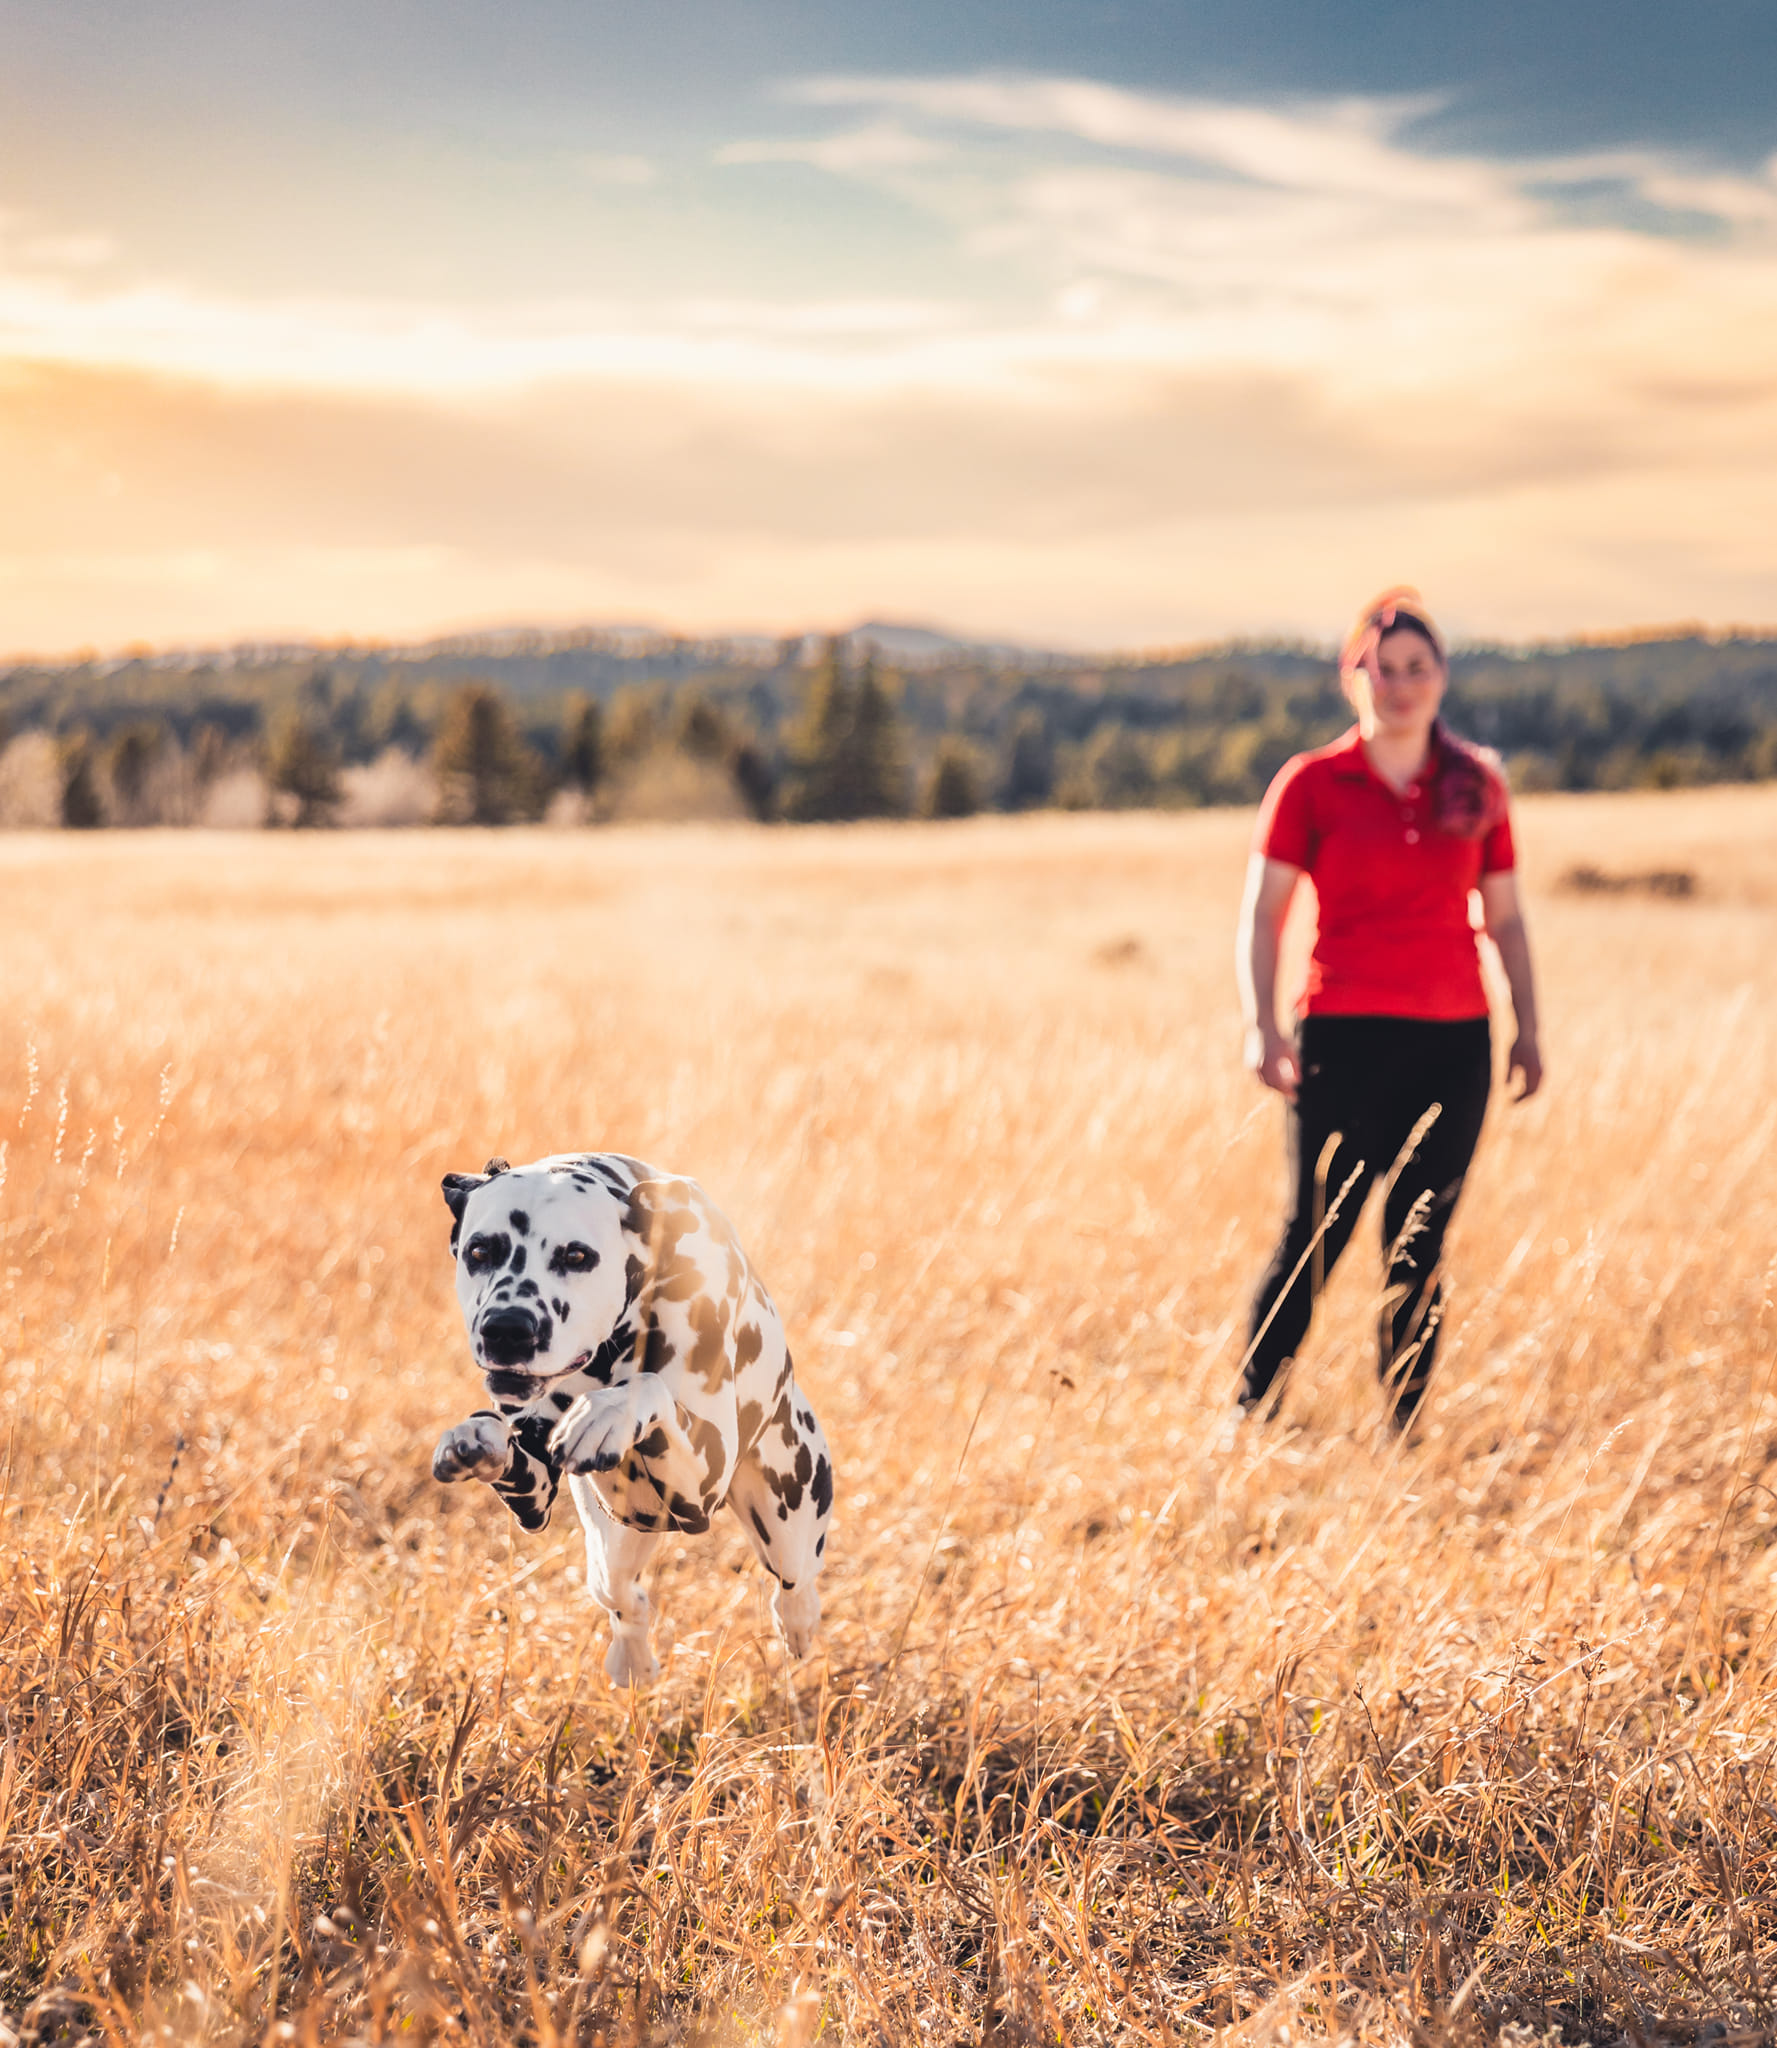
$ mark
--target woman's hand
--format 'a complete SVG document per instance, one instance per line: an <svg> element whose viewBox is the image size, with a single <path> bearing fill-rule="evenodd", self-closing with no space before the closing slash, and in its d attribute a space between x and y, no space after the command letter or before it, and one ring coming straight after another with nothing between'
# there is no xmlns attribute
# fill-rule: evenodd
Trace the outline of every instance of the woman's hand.
<svg viewBox="0 0 1777 2048"><path fill-rule="evenodd" d="M1277 1030L1265 1031L1259 1026L1251 1026L1246 1033L1246 1064L1267 1087L1283 1095L1287 1102L1295 1103L1300 1073L1296 1050L1290 1040Z"/></svg>
<svg viewBox="0 0 1777 2048"><path fill-rule="evenodd" d="M1507 1081L1514 1075L1521 1076L1520 1086L1512 1099L1521 1102L1534 1095L1540 1087L1543 1076L1543 1065L1535 1031L1520 1031L1508 1054Z"/></svg>
<svg viewBox="0 0 1777 2048"><path fill-rule="evenodd" d="M1265 1085L1294 1103L1300 1073L1293 1044L1277 1027L1275 993L1279 935L1302 870L1256 852L1250 857L1236 940L1236 973L1243 1013L1246 1018L1245 1063Z"/></svg>

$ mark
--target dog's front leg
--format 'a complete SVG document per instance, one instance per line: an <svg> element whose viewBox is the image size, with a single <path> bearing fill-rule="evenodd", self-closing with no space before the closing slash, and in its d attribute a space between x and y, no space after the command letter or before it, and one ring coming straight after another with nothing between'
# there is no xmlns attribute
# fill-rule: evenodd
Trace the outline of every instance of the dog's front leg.
<svg viewBox="0 0 1777 2048"><path fill-rule="evenodd" d="M585 1530L588 1565L587 1583L592 1599L611 1616L613 1639L604 1661L607 1674L617 1686L649 1686L659 1677L659 1664L650 1644L651 1607L641 1576L660 1539L659 1533L634 1529L617 1522L601 1502L591 1479L574 1475L568 1482Z"/></svg>
<svg viewBox="0 0 1777 2048"><path fill-rule="evenodd" d="M556 1423L549 1438L551 1451L570 1475L611 1472L635 1449L651 1460L673 1451L699 1468L674 1395L658 1374L640 1374L615 1386L590 1389L580 1395Z"/></svg>
<svg viewBox="0 0 1777 2048"><path fill-rule="evenodd" d="M525 1529L535 1531L547 1526L559 1484L560 1467L548 1444L554 1414L538 1415L521 1408L508 1417L482 1410L445 1433L433 1455L433 1475L445 1484L476 1477L490 1485L505 1501Z"/></svg>

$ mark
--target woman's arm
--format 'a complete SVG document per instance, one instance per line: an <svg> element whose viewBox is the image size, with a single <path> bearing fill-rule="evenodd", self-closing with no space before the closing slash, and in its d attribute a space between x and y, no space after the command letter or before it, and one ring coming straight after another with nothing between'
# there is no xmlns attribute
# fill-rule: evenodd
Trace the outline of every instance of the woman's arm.
<svg viewBox="0 0 1777 2048"><path fill-rule="evenodd" d="M1250 859L1237 930L1236 973L1246 1033L1246 1064L1264 1084L1294 1101L1299 1077L1294 1046L1277 1024L1276 981L1280 932L1302 869L1256 852Z"/></svg>
<svg viewBox="0 0 1777 2048"><path fill-rule="evenodd" d="M1483 875L1480 886L1486 932L1497 947L1510 989L1516 1024L1516 1037L1508 1057L1508 1078L1515 1073L1522 1077L1516 1100L1522 1101L1536 1093L1542 1081L1543 1069L1538 1040L1538 1019L1533 968L1514 873L1509 870Z"/></svg>

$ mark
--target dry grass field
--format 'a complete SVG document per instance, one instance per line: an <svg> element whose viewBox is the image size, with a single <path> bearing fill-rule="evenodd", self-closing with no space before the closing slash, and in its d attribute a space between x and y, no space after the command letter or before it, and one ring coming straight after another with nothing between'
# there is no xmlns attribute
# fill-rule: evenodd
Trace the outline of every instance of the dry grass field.
<svg viewBox="0 0 1777 2048"><path fill-rule="evenodd" d="M824 831L628 827L578 834L12 836L0 841L0 1432L0 2006L35 2040L879 2043L1768 2039L1777 2020L1777 1327L1777 793L1527 801L1520 822L1552 1077L1531 1106L1497 1104L1453 1242L1453 1319L1420 1439L1385 1437L1367 1349L1374 1281L1366 1222L1278 1423L1219 1451L1244 1305L1282 1201L1281 1114L1240 1069L1229 955L1246 817L1075 817ZM670 1655L653 1694L611 1692L570 1517L528 1539L486 1489L433 1484L431 1445L479 1400L451 1288L441 1173L586 1144L626 1149L706 1183L771 1285L839 1461L837 1524L817 1655L786 1668L739 1528L663 1547L653 1583ZM1561 890L1577 866L1694 871L1689 899Z"/></svg>

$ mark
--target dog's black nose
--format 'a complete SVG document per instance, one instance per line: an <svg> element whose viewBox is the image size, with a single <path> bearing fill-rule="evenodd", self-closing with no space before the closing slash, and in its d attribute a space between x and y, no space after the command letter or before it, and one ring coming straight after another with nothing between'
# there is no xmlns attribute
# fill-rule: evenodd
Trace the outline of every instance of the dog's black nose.
<svg viewBox="0 0 1777 2048"><path fill-rule="evenodd" d="M536 1322L530 1312L521 1308L509 1307L496 1310L485 1317L481 1324L482 1347L488 1360L497 1365L519 1365L527 1363L534 1357L538 1347L538 1332Z"/></svg>

